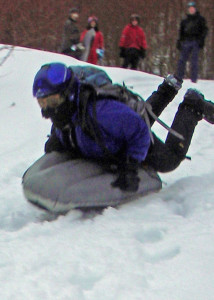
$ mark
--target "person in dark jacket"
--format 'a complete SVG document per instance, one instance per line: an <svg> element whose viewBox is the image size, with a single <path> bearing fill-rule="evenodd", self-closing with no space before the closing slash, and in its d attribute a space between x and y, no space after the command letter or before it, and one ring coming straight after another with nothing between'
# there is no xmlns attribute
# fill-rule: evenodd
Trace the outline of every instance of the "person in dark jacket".
<svg viewBox="0 0 214 300"><path fill-rule="evenodd" d="M65 23L64 28L62 39L61 49L61 53L68 55L77 59L80 59L81 53L82 53L83 47L80 42L80 32L78 27L77 24L79 17L79 10L76 8L72 8L69 12L69 16Z"/></svg>
<svg viewBox="0 0 214 300"><path fill-rule="evenodd" d="M140 16L136 14L132 14L130 17L130 23L123 29L119 44L120 50L120 51L119 55L124 59L122 67L124 68L128 68L130 66L131 69L137 69L140 58L144 59L146 55L147 43L144 31L143 30L139 25L140 23Z"/></svg>
<svg viewBox="0 0 214 300"><path fill-rule="evenodd" d="M183 79L185 72L186 64L191 54L191 81L196 83L198 78L198 59L199 49L203 49L205 41L206 36L208 31L205 18L201 16L199 12L196 7L196 2L188 2L188 13L186 18L181 21L179 33L179 38L177 42L177 48L180 52L180 57L178 62L177 71L177 76L181 79Z"/></svg>
<svg viewBox="0 0 214 300"><path fill-rule="evenodd" d="M169 132L164 144L154 133L154 143L150 141L149 129L143 118L127 105L105 96L97 98L95 91L91 86L81 83L73 73L72 68L60 63L51 63L41 67L34 78L33 89L33 96L37 98L43 117L52 120L51 135L45 145L45 152L49 153L53 151L63 152L68 150L71 154L71 158L81 157L102 162L109 165L116 162L118 177L111 185L125 191L137 191L139 183L138 168L142 163L160 172L168 172L174 170L185 158L190 145L194 130L198 122L203 119L214 125L214 103L205 100L203 95L199 91L192 89L187 90L183 101L180 105L173 121L172 128L183 136L182 139ZM158 116L173 99L181 87L181 82L172 75L168 75L146 102L152 107L154 113ZM154 119L150 118L151 127L154 123Z"/></svg>

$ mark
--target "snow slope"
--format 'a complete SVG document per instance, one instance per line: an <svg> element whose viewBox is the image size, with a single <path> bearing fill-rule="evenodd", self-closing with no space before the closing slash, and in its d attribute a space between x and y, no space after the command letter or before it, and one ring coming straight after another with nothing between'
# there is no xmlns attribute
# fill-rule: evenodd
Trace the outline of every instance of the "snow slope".
<svg viewBox="0 0 214 300"><path fill-rule="evenodd" d="M191 161L185 160L177 170L168 174L160 174L164 184L162 191L126 204L118 208L108 208L101 214L86 217L78 211L72 211L67 215L54 218L27 203L22 193L21 180L24 171L38 158L43 154L43 149L50 126L50 122L41 118L39 107L32 95L32 84L34 76L42 64L58 60L67 64L79 64L77 60L58 54L17 47L6 61L0 68L0 138L1 142L0 153L1 164L0 183L0 299L5 300L13 299L20 300L30 299L89 300L214 300L214 295L214 181L214 153L213 148L214 128L203 120L198 124L188 155L192 157ZM162 82L162 78L141 72L115 68L103 67L112 78L114 82L125 83L146 98ZM185 80L182 90L161 116L164 121L170 125L178 105L187 88L193 86L189 80ZM200 80L194 86L202 91L207 99L212 99L214 91L213 81ZM158 125L154 129L163 139L166 135L166 131ZM4 58L6 51L0 51L0 56Z"/></svg>

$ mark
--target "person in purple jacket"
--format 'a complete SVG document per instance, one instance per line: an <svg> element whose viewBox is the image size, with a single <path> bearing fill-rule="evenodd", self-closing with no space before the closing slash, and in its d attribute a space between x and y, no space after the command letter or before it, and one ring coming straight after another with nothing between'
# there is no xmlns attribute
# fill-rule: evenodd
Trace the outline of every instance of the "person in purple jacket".
<svg viewBox="0 0 214 300"><path fill-rule="evenodd" d="M214 103L205 100L203 95L199 91L192 89L187 90L183 101L179 106L171 128L183 135L183 140L169 132L164 144L154 133L153 140L151 144L150 129L142 117L127 105L109 97L105 96L98 98L92 86L82 83L74 74L72 68L60 63L51 63L42 66L35 76L33 86L33 96L37 98L43 117L52 120L51 134L45 145L45 152L49 153L53 151L64 152L70 151L71 158L81 157L109 164L114 163L117 167L118 177L111 185L125 191L137 191L139 183L138 168L144 164L160 172L168 172L173 170L185 159L195 127L199 120L203 119L214 125ZM168 75L158 89L146 100L157 117L173 99L181 87L182 82L177 79L172 75ZM150 116L150 125L154 125L154 119Z"/></svg>

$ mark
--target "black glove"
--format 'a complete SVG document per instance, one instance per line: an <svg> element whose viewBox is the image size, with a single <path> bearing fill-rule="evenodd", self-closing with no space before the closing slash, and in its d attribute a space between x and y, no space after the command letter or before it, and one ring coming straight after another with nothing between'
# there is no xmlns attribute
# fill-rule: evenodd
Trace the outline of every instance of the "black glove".
<svg viewBox="0 0 214 300"><path fill-rule="evenodd" d="M141 48L140 51L140 56L143 60L146 56L146 50L143 48Z"/></svg>
<svg viewBox="0 0 214 300"><path fill-rule="evenodd" d="M52 133L49 138L45 144L45 145L44 149L45 153L49 153L54 151L59 152L63 152L64 150L64 149L58 138L57 138L55 133Z"/></svg>
<svg viewBox="0 0 214 300"><path fill-rule="evenodd" d="M176 47L179 51L181 50L182 46L181 41L179 40L177 40Z"/></svg>
<svg viewBox="0 0 214 300"><path fill-rule="evenodd" d="M120 49L119 56L123 58L125 57L126 53L126 49L124 47L120 47Z"/></svg>
<svg viewBox="0 0 214 300"><path fill-rule="evenodd" d="M119 187L122 191L126 191L135 192L138 190L140 179L137 175L138 175L138 162L135 160L130 158L124 163L123 164L121 163L118 167L119 174L117 179L113 182L110 184L114 187Z"/></svg>

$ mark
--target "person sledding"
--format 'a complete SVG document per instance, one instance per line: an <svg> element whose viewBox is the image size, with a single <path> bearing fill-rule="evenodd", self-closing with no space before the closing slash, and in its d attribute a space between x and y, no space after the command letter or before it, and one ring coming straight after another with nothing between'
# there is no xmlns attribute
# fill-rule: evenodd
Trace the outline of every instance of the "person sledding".
<svg viewBox="0 0 214 300"><path fill-rule="evenodd" d="M175 131L181 135L179 136L169 132L164 143L154 134L151 143L150 129L147 122L136 112L127 105L107 96L103 95L98 97L95 90L92 86L80 82L71 68L61 63L51 63L42 66L35 76L33 86L33 96L36 97L43 117L51 120L53 124L50 137L45 146L45 152L49 153L53 151L70 151L72 157L79 157L106 162L117 161L117 179L112 183L112 187L119 188L124 191L137 191L139 185L138 168L143 164L148 165L158 172L169 172L177 168L185 158L190 145L195 128L199 121L203 119L209 123L214 125L214 104L210 101L205 100L203 95L195 89L188 89L183 100L179 106L171 127ZM183 83L169 74L147 100L146 104L150 106L154 114L158 117L175 96ZM154 125L155 119L149 114L150 125Z"/></svg>

